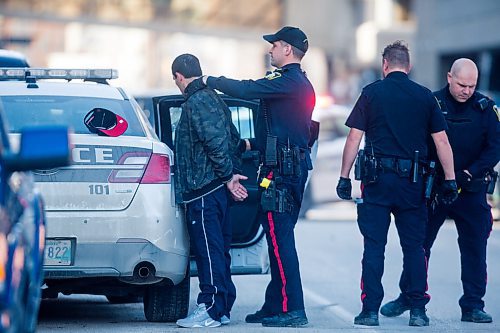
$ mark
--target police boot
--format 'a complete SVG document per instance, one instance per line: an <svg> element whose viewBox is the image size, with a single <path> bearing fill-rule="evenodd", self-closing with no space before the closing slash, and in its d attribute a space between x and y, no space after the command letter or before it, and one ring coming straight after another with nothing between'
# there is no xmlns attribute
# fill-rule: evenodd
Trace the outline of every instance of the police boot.
<svg viewBox="0 0 500 333"><path fill-rule="evenodd" d="M429 326L429 319L427 315L426 314L426 309L424 308L412 308L411 310L410 308L410 313L409 326L417 326L421 327L422 326Z"/></svg>
<svg viewBox="0 0 500 333"><path fill-rule="evenodd" d="M355 325L374 326L379 326L378 313L379 312L375 311L362 310L362 311L359 315L354 318L354 323Z"/></svg>
<svg viewBox="0 0 500 333"><path fill-rule="evenodd" d="M259 310L252 314L248 314L245 318L245 322L250 323L262 323L262 320L265 318L274 316L273 315L273 314L262 309Z"/></svg>
<svg viewBox="0 0 500 333"><path fill-rule="evenodd" d="M405 311L410 310L410 307L401 294L398 298L383 305L380 311L381 314L387 317L395 317L400 315L404 313Z"/></svg>
<svg viewBox="0 0 500 333"><path fill-rule="evenodd" d="M492 316L484 311L485 310L477 309L472 309L474 310L466 311L462 310L462 314L461 321L479 323L491 323L492 321Z"/></svg>
<svg viewBox="0 0 500 333"><path fill-rule="evenodd" d="M296 310L292 311L278 314L271 317L264 318L262 321L262 325L268 327L299 327L308 324L308 321L304 310Z"/></svg>

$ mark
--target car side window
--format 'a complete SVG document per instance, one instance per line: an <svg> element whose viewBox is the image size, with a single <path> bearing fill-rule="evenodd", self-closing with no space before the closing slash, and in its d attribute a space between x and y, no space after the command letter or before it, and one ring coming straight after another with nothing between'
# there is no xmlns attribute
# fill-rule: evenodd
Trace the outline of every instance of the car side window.
<svg viewBox="0 0 500 333"><path fill-rule="evenodd" d="M255 138L253 118L253 114L251 109L246 107L237 107L233 106L229 107L231 111L233 124L234 124L240 134L241 138Z"/></svg>
<svg viewBox="0 0 500 333"><path fill-rule="evenodd" d="M175 134L176 128L180 119L181 114L182 112L182 108L180 107L170 107L169 109L171 122L172 130L172 139L174 143L175 141Z"/></svg>
<svg viewBox="0 0 500 333"><path fill-rule="evenodd" d="M229 107L232 117L232 121L239 133L242 138L255 138L254 128L253 117L252 109L245 107L233 107ZM169 109L172 129L172 138L175 143L175 133L182 111L181 107L170 107Z"/></svg>

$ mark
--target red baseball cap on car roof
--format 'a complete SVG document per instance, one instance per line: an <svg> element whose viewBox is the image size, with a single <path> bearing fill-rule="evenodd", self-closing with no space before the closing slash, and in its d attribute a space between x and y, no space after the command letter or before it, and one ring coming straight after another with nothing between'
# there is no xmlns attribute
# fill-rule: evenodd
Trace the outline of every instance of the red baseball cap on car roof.
<svg viewBox="0 0 500 333"><path fill-rule="evenodd" d="M84 119L84 123L90 132L103 136L117 137L123 134L128 128L128 124L126 120L120 116L109 110L102 108L95 108L88 112Z"/></svg>

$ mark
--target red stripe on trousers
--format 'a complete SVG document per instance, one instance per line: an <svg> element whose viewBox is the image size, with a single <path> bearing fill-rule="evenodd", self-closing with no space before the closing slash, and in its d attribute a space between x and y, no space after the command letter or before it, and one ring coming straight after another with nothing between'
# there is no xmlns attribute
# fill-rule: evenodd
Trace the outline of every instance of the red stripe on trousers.
<svg viewBox="0 0 500 333"><path fill-rule="evenodd" d="M268 220L270 227L270 234L274 250L274 253L277 260L279 270L282 283L282 293L283 299L282 306L283 312L287 312L287 307L288 298L286 292L286 279L281 260L279 253L277 241L276 236L274 230L274 222L272 214L272 212L268 212Z"/></svg>

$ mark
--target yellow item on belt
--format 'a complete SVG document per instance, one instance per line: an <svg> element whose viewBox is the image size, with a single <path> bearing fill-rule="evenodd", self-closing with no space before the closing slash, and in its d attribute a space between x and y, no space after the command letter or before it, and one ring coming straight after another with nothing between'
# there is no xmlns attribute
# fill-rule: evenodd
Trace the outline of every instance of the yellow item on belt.
<svg viewBox="0 0 500 333"><path fill-rule="evenodd" d="M260 184L260 186L266 189L268 188L271 182L271 180L267 178L263 178Z"/></svg>

